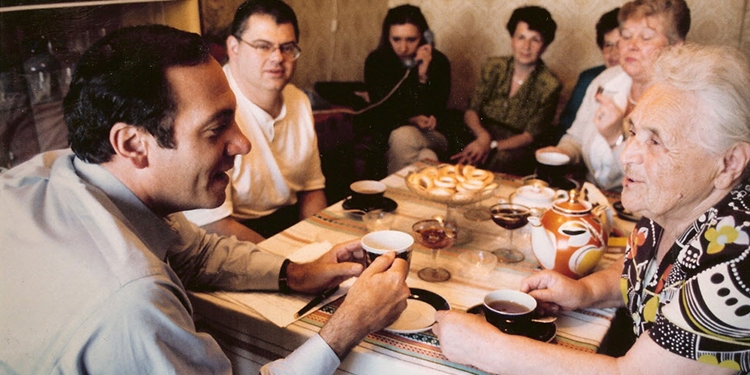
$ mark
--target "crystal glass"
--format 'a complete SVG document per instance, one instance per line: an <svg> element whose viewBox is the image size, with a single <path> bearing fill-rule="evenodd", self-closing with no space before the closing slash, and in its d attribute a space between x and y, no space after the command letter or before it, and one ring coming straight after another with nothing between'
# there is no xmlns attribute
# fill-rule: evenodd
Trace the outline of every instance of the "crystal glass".
<svg viewBox="0 0 750 375"><path fill-rule="evenodd" d="M412 227L415 239L421 245L432 250L431 259L431 265L418 271L418 275L420 279L431 282L439 282L448 280L451 276L450 272L446 269L438 266L438 255L440 250L447 248L453 245L458 232L458 228L454 222L438 219L427 219L416 222Z"/></svg>
<svg viewBox="0 0 750 375"><path fill-rule="evenodd" d="M497 257L499 262L512 263L519 262L525 259L524 254L517 250L516 246L513 242L513 234L515 230L524 226L528 223L528 218L532 211L527 207L522 205L511 203L498 203L489 208L493 222L509 231L509 239L505 246L495 250L493 252Z"/></svg>

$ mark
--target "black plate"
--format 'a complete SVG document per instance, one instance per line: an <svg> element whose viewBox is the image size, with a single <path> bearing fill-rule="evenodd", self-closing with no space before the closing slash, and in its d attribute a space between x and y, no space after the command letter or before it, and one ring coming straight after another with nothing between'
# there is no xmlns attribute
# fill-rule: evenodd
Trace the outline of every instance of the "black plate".
<svg viewBox="0 0 750 375"><path fill-rule="evenodd" d="M349 196L343 201L342 206L344 210L359 210L365 212L372 210L381 209L387 212L391 212L395 210L398 206L396 202L390 198L384 197L383 199L383 203L381 207L367 207L369 208L358 207L353 204L352 205L351 196Z"/></svg>
<svg viewBox="0 0 750 375"><path fill-rule="evenodd" d="M532 322L531 329L527 332L522 335L534 339L538 341L547 342L551 342L555 338L556 334L556 325L554 322L546 323L536 322ZM479 304L472 307L467 310L467 313L472 314L480 315L484 316L483 304Z"/></svg>
<svg viewBox="0 0 750 375"><path fill-rule="evenodd" d="M621 201L618 201L612 204L616 212L618 217L625 220L636 222L640 220L641 216L630 211L624 208Z"/></svg>

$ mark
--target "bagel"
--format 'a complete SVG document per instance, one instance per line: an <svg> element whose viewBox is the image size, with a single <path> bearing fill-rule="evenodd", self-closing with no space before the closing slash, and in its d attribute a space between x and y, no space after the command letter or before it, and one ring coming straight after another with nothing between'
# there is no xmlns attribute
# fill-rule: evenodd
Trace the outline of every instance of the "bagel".
<svg viewBox="0 0 750 375"><path fill-rule="evenodd" d="M418 175L419 185L425 189L429 189L433 187L434 183L432 178L426 175Z"/></svg>
<svg viewBox="0 0 750 375"><path fill-rule="evenodd" d="M412 173L407 176L407 183L416 190L424 192L436 198L450 198L457 202L468 202L472 200L476 194L494 190L499 186L494 181L494 174L488 171L477 168L471 165L461 165L441 164L437 166L424 167L421 171Z"/></svg>
<svg viewBox="0 0 750 375"><path fill-rule="evenodd" d="M456 186L456 190L460 192L476 192L481 190L484 188L484 184L480 181L472 180L468 180L461 183Z"/></svg>
<svg viewBox="0 0 750 375"><path fill-rule="evenodd" d="M487 191L494 190L499 186L497 183L493 182L485 186L482 190L483 191Z"/></svg>
<svg viewBox="0 0 750 375"><path fill-rule="evenodd" d="M435 186L440 188L444 188L451 189L456 187L456 180L451 177L445 176L437 179L433 181Z"/></svg>
<svg viewBox="0 0 750 375"><path fill-rule="evenodd" d="M435 187L436 188L429 189L428 191L431 195L441 197L447 197L452 195L456 192L455 191L451 189Z"/></svg>
<svg viewBox="0 0 750 375"><path fill-rule="evenodd" d="M439 166L438 167L438 176L441 177L449 177L453 178L456 174L457 170L456 166L448 164L443 164Z"/></svg>

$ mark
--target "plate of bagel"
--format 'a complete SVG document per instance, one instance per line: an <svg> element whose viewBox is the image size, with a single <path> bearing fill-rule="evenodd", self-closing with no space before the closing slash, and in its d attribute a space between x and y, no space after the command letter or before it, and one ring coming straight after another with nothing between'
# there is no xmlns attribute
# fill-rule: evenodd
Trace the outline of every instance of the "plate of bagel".
<svg viewBox="0 0 750 375"><path fill-rule="evenodd" d="M493 173L470 165L463 165L442 164L435 166L430 166L408 173L405 178L407 187L413 192L421 197L434 201L451 205L462 205L477 202L490 197L498 186Z"/></svg>

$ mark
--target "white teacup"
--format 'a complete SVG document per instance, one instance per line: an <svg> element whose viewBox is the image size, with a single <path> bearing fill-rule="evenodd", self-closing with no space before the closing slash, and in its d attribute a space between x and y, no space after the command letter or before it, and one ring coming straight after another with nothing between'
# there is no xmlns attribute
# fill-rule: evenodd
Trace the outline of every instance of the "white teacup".
<svg viewBox="0 0 750 375"><path fill-rule="evenodd" d="M366 253L365 262L367 266L379 256L391 251L397 253L397 257L404 259L410 264L411 257L414 240L410 234L401 231L393 230L382 230L369 233L361 238L361 244Z"/></svg>

